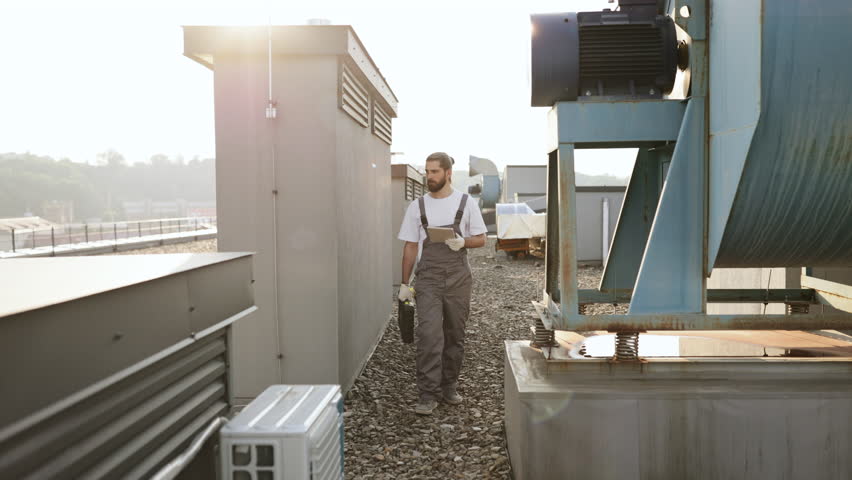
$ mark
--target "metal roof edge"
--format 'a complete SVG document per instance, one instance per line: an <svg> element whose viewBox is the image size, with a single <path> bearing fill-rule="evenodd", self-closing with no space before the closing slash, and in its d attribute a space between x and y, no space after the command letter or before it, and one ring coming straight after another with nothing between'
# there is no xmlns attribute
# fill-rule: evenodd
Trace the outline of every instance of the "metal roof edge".
<svg viewBox="0 0 852 480"><path fill-rule="evenodd" d="M201 256L218 257L199 264L188 264L158 276L143 278L128 279L124 282L119 281L105 289L97 291L81 291L77 294L72 294L62 297L37 303L27 306L0 312L0 319L32 311L75 301L85 298L110 292L185 273L189 271L208 267L246 257L251 257L254 253L246 252L219 252L215 253L137 255L133 257L162 257L176 255L189 256L197 258ZM3 259L0 267L8 262L37 261L46 263L72 259L72 261L82 262L95 259L99 257L49 257L45 258Z"/></svg>

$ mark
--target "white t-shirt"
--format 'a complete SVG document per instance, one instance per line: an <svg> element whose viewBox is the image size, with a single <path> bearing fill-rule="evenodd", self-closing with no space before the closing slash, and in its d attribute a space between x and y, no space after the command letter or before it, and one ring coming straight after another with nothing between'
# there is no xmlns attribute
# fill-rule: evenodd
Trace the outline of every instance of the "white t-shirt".
<svg viewBox="0 0 852 480"><path fill-rule="evenodd" d="M429 226L442 226L453 225L463 193L454 189L452 194L442 199L435 199L429 194L424 196L427 219ZM422 243L426 236L426 232L421 225L419 202L416 198L408 207L402 222L398 237L402 241ZM467 238L487 233L487 229L478 206L477 199L469 196L466 203L460 226L463 237Z"/></svg>

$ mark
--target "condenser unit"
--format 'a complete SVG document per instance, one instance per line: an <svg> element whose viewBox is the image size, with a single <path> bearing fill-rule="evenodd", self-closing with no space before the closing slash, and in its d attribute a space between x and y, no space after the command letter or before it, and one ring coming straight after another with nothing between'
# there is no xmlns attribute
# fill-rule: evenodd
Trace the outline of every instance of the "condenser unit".
<svg viewBox="0 0 852 480"><path fill-rule="evenodd" d="M222 479L227 480L325 480L343 479L343 405L340 387L336 385L273 385L268 388L241 412L223 427L220 433L222 469Z"/></svg>

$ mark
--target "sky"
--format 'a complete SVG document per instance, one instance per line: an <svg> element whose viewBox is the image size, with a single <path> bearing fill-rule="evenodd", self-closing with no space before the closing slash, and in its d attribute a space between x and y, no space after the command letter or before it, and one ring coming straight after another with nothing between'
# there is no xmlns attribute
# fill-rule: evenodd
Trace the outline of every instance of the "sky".
<svg viewBox="0 0 852 480"><path fill-rule="evenodd" d="M144 161L154 154L206 158L215 156L212 71L183 56L183 25L275 25L304 24L311 18L326 18L333 24L351 24L400 101L398 118L394 120L394 162L421 164L432 151L447 151L466 169L468 154L492 159L498 166L545 163L546 108L529 107L529 13L598 10L614 6L603 0L526 1L522 2L451 1L325 0L304 1L208 0L75 0L0 0L0 152L25 152L92 163L100 152L113 148L132 162ZM630 150L577 151L577 170L584 173L629 176L635 154Z"/></svg>

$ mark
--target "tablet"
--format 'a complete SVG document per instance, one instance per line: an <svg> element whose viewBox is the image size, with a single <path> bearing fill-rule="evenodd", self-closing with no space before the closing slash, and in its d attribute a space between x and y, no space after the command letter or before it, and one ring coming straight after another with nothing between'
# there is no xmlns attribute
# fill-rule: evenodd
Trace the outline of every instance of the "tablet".
<svg viewBox="0 0 852 480"><path fill-rule="evenodd" d="M441 243L448 239L455 238L455 234L454 230L450 227L427 227L427 233L430 241L436 243Z"/></svg>

